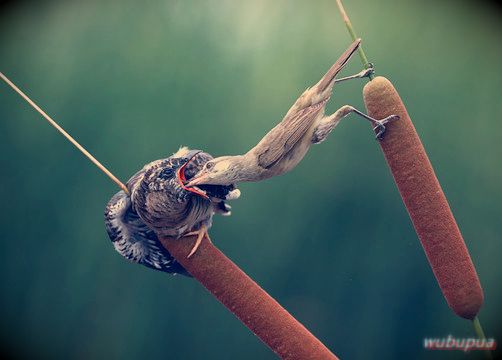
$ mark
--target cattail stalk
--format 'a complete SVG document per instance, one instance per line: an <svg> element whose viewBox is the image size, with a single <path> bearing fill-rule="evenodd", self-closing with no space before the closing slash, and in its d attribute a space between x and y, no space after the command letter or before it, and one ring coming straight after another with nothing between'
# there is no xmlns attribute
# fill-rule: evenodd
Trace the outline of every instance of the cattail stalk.
<svg viewBox="0 0 502 360"><path fill-rule="evenodd" d="M402 101L392 83L384 77L377 77L365 85L363 92L364 100L368 113L371 117L379 119L395 114L400 116L400 120L388 124L384 139L379 142L403 200L442 292L450 308L459 316L472 320L476 317L483 302L483 292L475 269L459 229L424 148Z"/></svg>
<svg viewBox="0 0 502 360"><path fill-rule="evenodd" d="M346 12L341 0L336 0L337 6L346 27L353 41L359 38L356 33L349 17ZM367 70L371 66L361 44L358 49L359 56L361 61L363 65ZM373 74L369 74L369 80L373 80Z"/></svg>
<svg viewBox="0 0 502 360"><path fill-rule="evenodd" d="M124 191L128 193L127 187L100 162L79 143L68 133L54 120L21 90L11 81L2 73L0 71L0 78L12 88L16 92L48 122L52 126L59 132L69 141L81 152L95 165Z"/></svg>
<svg viewBox="0 0 502 360"><path fill-rule="evenodd" d="M282 359L299 360L311 360L318 359L329 360L338 358L276 301L232 262L205 237L194 255L188 259L187 256L194 245L195 237L188 237L183 239L159 238L162 244L192 276L196 279L209 291Z"/></svg>

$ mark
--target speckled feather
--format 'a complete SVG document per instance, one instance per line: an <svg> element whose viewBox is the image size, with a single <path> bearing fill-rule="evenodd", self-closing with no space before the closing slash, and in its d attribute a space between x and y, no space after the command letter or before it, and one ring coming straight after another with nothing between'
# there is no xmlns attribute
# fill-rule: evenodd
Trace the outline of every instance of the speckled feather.
<svg viewBox="0 0 502 360"><path fill-rule="evenodd" d="M189 275L184 269L161 245L154 231L149 228L139 217L136 212L132 209L130 198L124 191L120 191L112 197L105 210L105 225L109 236L117 252L127 259L154 269L171 273L177 273L185 275Z"/></svg>
<svg viewBox="0 0 502 360"><path fill-rule="evenodd" d="M106 229L116 249L123 257L151 268L170 273L188 274L178 262L163 248L158 239L157 235L179 238L185 234L198 229L203 225L209 228L212 221L212 217L215 212L229 214L229 207L223 201L230 191L234 190L234 186L213 186L213 191L208 191L209 200L183 189L176 176L176 171L187 161L184 157L188 152L188 148L182 148L169 158L154 161L144 166L141 170L131 177L127 183L127 187L131 195L127 195L124 191L120 191L112 197L105 210L105 221ZM189 178L199 171L206 162L212 159L211 155L201 152L194 157L187 165L185 169L185 176Z"/></svg>

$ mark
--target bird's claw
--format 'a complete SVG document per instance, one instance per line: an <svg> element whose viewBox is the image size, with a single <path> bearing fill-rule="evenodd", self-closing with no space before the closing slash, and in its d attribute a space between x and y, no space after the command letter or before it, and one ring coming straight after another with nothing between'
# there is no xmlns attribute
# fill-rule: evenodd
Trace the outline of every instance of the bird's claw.
<svg viewBox="0 0 502 360"><path fill-rule="evenodd" d="M376 125L373 129L376 133L375 139L378 140L382 140L384 135L386 131L386 129L385 125L381 124L382 123L377 123L377 127Z"/></svg>
<svg viewBox="0 0 502 360"><path fill-rule="evenodd" d="M197 237L194 245L192 249L186 258L190 258L197 250L201 244L204 237L205 236L207 237L208 241L211 241L208 232L206 225L202 225L200 229L196 231L195 231L185 234L185 236L188 236L197 235Z"/></svg>
<svg viewBox="0 0 502 360"><path fill-rule="evenodd" d="M391 115L383 119L374 121L376 125L373 129L376 133L376 137L375 135L376 140L382 140L386 131L386 127L385 125L390 122L393 121L399 120L400 117L397 115Z"/></svg>
<svg viewBox="0 0 502 360"><path fill-rule="evenodd" d="M361 78L373 76L375 72L375 68L373 63L368 63L368 67L361 72L360 75Z"/></svg>

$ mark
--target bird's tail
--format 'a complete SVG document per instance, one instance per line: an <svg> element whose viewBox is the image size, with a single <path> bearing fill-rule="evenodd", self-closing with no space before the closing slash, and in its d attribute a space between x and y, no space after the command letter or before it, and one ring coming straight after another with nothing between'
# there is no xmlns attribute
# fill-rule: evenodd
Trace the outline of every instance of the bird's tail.
<svg viewBox="0 0 502 360"><path fill-rule="evenodd" d="M356 39L349 47L339 58L332 66L318 83L314 87L319 94L331 89L334 83L335 78L337 75L344 67L359 47L361 43L361 39Z"/></svg>

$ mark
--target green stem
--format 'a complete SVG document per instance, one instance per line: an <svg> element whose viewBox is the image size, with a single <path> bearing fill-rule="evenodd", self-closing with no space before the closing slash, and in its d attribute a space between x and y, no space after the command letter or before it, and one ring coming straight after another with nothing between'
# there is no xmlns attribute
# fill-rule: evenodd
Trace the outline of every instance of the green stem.
<svg viewBox="0 0 502 360"><path fill-rule="evenodd" d="M336 0L338 8L345 24L350 35L353 41L354 41L358 38L353 27L349 17L348 16L344 8L341 0ZM362 64L367 70L370 66L370 64L362 47L362 45L360 45L358 49L358 51ZM373 79L373 75L370 75L369 78L371 80Z"/></svg>
<svg viewBox="0 0 502 360"><path fill-rule="evenodd" d="M480 322L478 317L476 316L472 321L475 332L478 338L486 341L486 338ZM491 351L487 350L486 349L485 354L487 359L492 360L492 356Z"/></svg>

